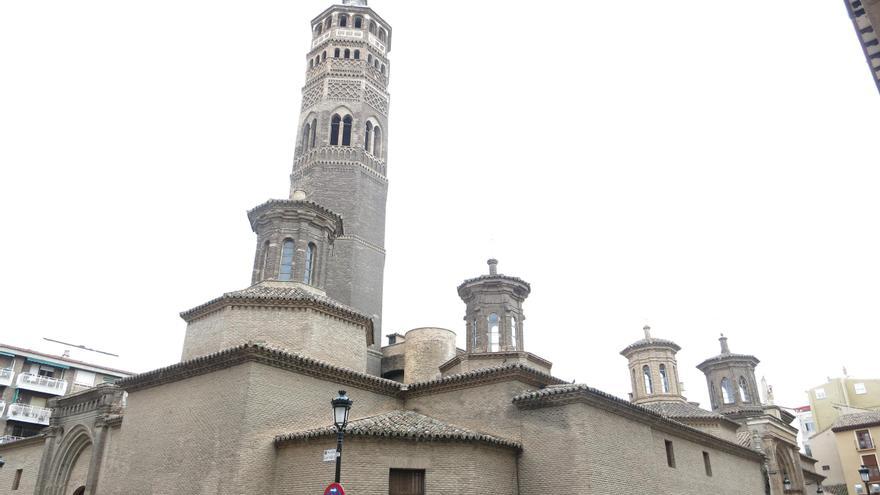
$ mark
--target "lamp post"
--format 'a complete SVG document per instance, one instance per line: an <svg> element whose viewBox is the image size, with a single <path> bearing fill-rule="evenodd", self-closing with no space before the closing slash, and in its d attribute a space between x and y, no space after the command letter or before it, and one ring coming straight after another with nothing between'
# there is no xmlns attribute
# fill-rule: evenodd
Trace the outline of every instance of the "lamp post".
<svg viewBox="0 0 880 495"><path fill-rule="evenodd" d="M789 478L786 476L783 481L783 487L785 492L790 491L792 487L792 484Z"/></svg>
<svg viewBox="0 0 880 495"><path fill-rule="evenodd" d="M341 466L342 450L344 430L347 424L350 411L353 401L348 398L345 391L341 390L336 398L331 401L334 422L337 432L337 446L336 461L335 482L340 484Z"/></svg>
<svg viewBox="0 0 880 495"><path fill-rule="evenodd" d="M0 459L0 467L1 469L4 465L5 467L5 461L1 456Z"/></svg>
<svg viewBox="0 0 880 495"><path fill-rule="evenodd" d="M870 494L870 488L869 484L870 474L870 469L865 465L861 465L860 469L858 470L860 477L863 482L865 490L865 494Z"/></svg>

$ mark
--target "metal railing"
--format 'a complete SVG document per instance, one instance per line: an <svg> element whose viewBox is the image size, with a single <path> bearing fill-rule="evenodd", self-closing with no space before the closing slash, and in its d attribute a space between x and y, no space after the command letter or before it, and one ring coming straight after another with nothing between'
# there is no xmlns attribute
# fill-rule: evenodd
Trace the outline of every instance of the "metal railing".
<svg viewBox="0 0 880 495"><path fill-rule="evenodd" d="M21 437L10 435L2 435L4 436L0 436L0 444L3 444L12 442L23 439L25 437Z"/></svg>
<svg viewBox="0 0 880 495"><path fill-rule="evenodd" d="M67 389L67 381L45 376L30 374L32 373L20 373L17 379L17 387L22 388L60 395L64 395Z"/></svg>
<svg viewBox="0 0 880 495"><path fill-rule="evenodd" d="M8 368L0 369L0 386L8 386L12 384L13 378L15 373L13 369Z"/></svg>
<svg viewBox="0 0 880 495"><path fill-rule="evenodd" d="M7 417L9 419L32 423L48 425L51 414L51 409L43 407L34 406L23 404L10 404Z"/></svg>

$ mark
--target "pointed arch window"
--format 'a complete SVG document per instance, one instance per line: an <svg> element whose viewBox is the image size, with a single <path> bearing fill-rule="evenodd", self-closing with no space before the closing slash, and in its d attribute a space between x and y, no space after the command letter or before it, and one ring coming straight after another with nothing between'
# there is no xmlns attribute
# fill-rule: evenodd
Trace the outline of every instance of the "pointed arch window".
<svg viewBox="0 0 880 495"><path fill-rule="evenodd" d="M653 385L651 377L651 371L649 365L644 365L642 370L645 392L648 396L649 395L653 394Z"/></svg>
<svg viewBox="0 0 880 495"><path fill-rule="evenodd" d="M356 60L360 60L360 50L354 50L354 59Z"/></svg>
<svg viewBox="0 0 880 495"><path fill-rule="evenodd" d="M339 145L340 130L342 119L339 114L334 114L331 120L330 145Z"/></svg>
<svg viewBox="0 0 880 495"><path fill-rule="evenodd" d="M373 142L371 152L374 156L378 158L382 158L382 132L380 126L375 126L373 130Z"/></svg>
<svg viewBox="0 0 880 495"><path fill-rule="evenodd" d="M751 401L747 383L746 378L741 376L739 379L739 385L740 397L742 402L749 402Z"/></svg>
<svg viewBox="0 0 880 495"><path fill-rule="evenodd" d="M511 338L510 345L512 349L516 350L518 345L517 338L517 321L515 316L510 316L510 332Z"/></svg>
<svg viewBox="0 0 880 495"><path fill-rule="evenodd" d="M661 379L661 387L663 393L669 393L670 391L669 378L667 372L666 366L663 364L659 364L659 371Z"/></svg>
<svg viewBox="0 0 880 495"><path fill-rule="evenodd" d="M354 28L360 29L363 25L363 18L359 16L355 16L354 19Z"/></svg>
<svg viewBox="0 0 880 495"><path fill-rule="evenodd" d="M351 146L352 128L353 120L350 115L346 115L343 121L342 144L344 146Z"/></svg>
<svg viewBox="0 0 880 495"><path fill-rule="evenodd" d="M311 125L310 148L313 148L312 149L316 147L317 129L317 118L314 118Z"/></svg>
<svg viewBox="0 0 880 495"><path fill-rule="evenodd" d="M380 71L383 76L386 72L386 68L385 64L382 64L381 67Z"/></svg>
<svg viewBox="0 0 880 495"><path fill-rule="evenodd" d="M322 32L323 27L322 24L319 24L315 26L315 34L316 36L321 34Z"/></svg>
<svg viewBox="0 0 880 495"><path fill-rule="evenodd" d="M735 396L732 384L728 378L724 377L721 381L721 385L722 399L723 404L733 404L735 401Z"/></svg>
<svg viewBox="0 0 880 495"><path fill-rule="evenodd" d="M369 32L372 34L376 35L377 33L377 24L375 21L371 21L369 27Z"/></svg>
<svg viewBox="0 0 880 495"><path fill-rule="evenodd" d="M500 350L500 319L498 315L493 313L487 317L488 325L489 346L488 351L491 352L496 352Z"/></svg>
<svg viewBox="0 0 880 495"><path fill-rule="evenodd" d="M371 150L373 125L372 123L368 121L365 127L365 140L364 149L369 152Z"/></svg>
<svg viewBox="0 0 880 495"><path fill-rule="evenodd" d="M349 59L351 57L351 53L350 49L345 49L343 58L345 59Z"/></svg>
<svg viewBox="0 0 880 495"><path fill-rule="evenodd" d="M339 26L342 27L347 27L348 25L348 16L344 14L343 14L339 16Z"/></svg>
<svg viewBox="0 0 880 495"><path fill-rule="evenodd" d="M315 60L311 59L309 61L309 67L310 69L314 68L314 61Z"/></svg>
<svg viewBox="0 0 880 495"><path fill-rule="evenodd" d="M284 241L282 250L281 263L278 280L284 281L288 281L292 280L293 266L293 261L295 250L294 240L288 239Z"/></svg>
<svg viewBox="0 0 880 495"><path fill-rule="evenodd" d="M372 64L373 60L373 58L371 54L368 54L367 60L368 64Z"/></svg>
<svg viewBox="0 0 880 495"><path fill-rule="evenodd" d="M387 34L385 30L383 29L379 29L379 33L378 36L380 40L380 41L385 42L387 37Z"/></svg>
<svg viewBox="0 0 880 495"><path fill-rule="evenodd" d="M326 50L322 52L321 58L322 62L326 60L327 56L327 52Z"/></svg>
<svg viewBox="0 0 880 495"><path fill-rule="evenodd" d="M306 251L305 268L303 281L305 284L312 285L314 281L314 271L315 263L317 252L317 246L313 243L309 243Z"/></svg>
<svg viewBox="0 0 880 495"><path fill-rule="evenodd" d="M334 49L334 58L338 59L339 57L340 59L340 54L341 52L339 48L335 48L337 49Z"/></svg>
<svg viewBox="0 0 880 495"><path fill-rule="evenodd" d="M301 141L301 146L303 151L308 151L310 143L311 129L311 124L307 123L303 128L302 138Z"/></svg>
<svg viewBox="0 0 880 495"><path fill-rule="evenodd" d="M333 16L329 17L325 20L325 29L330 29L332 26L332 17Z"/></svg>

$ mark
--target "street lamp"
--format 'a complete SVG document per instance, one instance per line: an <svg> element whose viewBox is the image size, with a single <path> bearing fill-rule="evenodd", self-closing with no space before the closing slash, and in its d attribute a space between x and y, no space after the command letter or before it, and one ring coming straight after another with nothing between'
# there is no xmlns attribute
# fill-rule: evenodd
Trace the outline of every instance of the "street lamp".
<svg viewBox="0 0 880 495"><path fill-rule="evenodd" d="M1 456L0 459L0 467L1 469L4 465L5 467L5 461Z"/></svg>
<svg viewBox="0 0 880 495"><path fill-rule="evenodd" d="M348 398L345 390L340 390L338 395L335 399L331 400L334 424L337 430L337 444L336 463L335 482L340 484L341 464L342 450L344 430L348 422L349 412L351 408L353 401Z"/></svg>
<svg viewBox="0 0 880 495"><path fill-rule="evenodd" d="M792 487L792 484L789 478L786 476L783 481L784 492L785 491L790 491Z"/></svg>
<svg viewBox="0 0 880 495"><path fill-rule="evenodd" d="M865 485L867 488L867 482L869 481L870 477L870 469L865 465L861 465L860 469L858 471L862 480L866 485Z"/></svg>

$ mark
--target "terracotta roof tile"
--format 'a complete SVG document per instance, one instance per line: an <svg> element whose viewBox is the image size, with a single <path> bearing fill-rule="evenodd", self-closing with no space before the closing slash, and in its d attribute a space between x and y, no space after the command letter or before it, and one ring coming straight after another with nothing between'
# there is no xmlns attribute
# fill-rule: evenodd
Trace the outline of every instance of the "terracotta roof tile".
<svg viewBox="0 0 880 495"><path fill-rule="evenodd" d="M346 428L346 436L399 438L417 441L445 441L476 442L519 450L523 447L518 442L480 433L469 429L457 426L411 411L396 410L390 412L351 421ZM330 437L336 434L335 427L327 426L321 428L281 435L275 437L275 444L279 446L288 443L311 438Z"/></svg>
<svg viewBox="0 0 880 495"><path fill-rule="evenodd" d="M832 426L832 432L842 431L864 427L868 427L880 425L880 411L868 411L864 412L841 415Z"/></svg>

